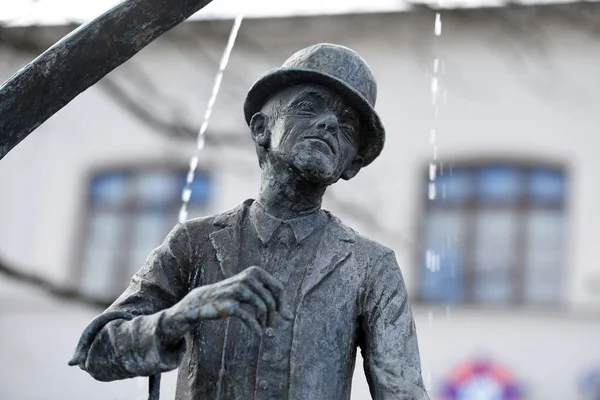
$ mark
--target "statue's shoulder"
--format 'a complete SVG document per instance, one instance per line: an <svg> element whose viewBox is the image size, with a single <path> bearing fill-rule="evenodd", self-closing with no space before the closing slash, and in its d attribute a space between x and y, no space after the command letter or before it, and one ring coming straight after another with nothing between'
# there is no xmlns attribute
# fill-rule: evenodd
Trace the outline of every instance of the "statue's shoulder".
<svg viewBox="0 0 600 400"><path fill-rule="evenodd" d="M253 201L252 199L246 201L231 209L221 213L188 220L182 224L184 228L188 230L190 236L195 237L207 235L217 230L219 230L227 226L236 225L243 217L249 208Z"/></svg>
<svg viewBox="0 0 600 400"><path fill-rule="evenodd" d="M392 253L392 250L386 246L378 242L363 235L347 225L329 211L326 211L330 219L331 223L335 226L334 230L340 233L348 238L348 240L354 242L353 251L356 256L363 256L370 259L379 258L388 253Z"/></svg>

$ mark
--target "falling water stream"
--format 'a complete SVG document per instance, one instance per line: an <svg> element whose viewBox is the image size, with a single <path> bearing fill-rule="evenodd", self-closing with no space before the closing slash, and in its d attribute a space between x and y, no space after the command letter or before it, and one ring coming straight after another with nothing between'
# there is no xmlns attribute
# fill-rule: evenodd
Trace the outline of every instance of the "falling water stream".
<svg viewBox="0 0 600 400"><path fill-rule="evenodd" d="M433 63L433 73L431 79L431 86L432 102L434 114L433 119L433 125L430 130L430 141L432 148L432 159L429 164L429 181L430 181L428 194L429 200L434 200L438 195L437 188L435 182L438 173L437 169L437 147L436 143L437 127L437 123L439 115L440 87L441 76L443 73L443 60L441 63L439 57L435 56ZM437 37L441 36L442 30L442 23L439 11L435 16L434 31L435 36Z"/></svg>
<svg viewBox="0 0 600 400"><path fill-rule="evenodd" d="M445 187L441 187L441 193L436 181L438 175L443 174L443 164L438 162L438 150L437 146L438 120L441 100L445 101L445 92L441 97L442 77L444 73L444 62L440 58L437 43L434 43L434 53L433 66L430 84L431 95L433 111L433 121L430 130L430 142L432 154L429 164L429 174L428 197L429 201L434 201L438 196L445 197ZM434 312L432 308L427 312L428 320L428 325L430 340L430 353L427 370L425 370L424 379L425 386L428 392L432 392L433 386L434 342L433 330L434 322ZM436 249L428 249L425 256L426 267L430 272L435 273L440 270L442 254ZM441 36L442 32L442 21L440 12L436 12L434 24L434 34L436 38ZM446 307L446 317L449 318L450 314L450 307ZM438 0L438 5L441 9L441 0Z"/></svg>
<svg viewBox="0 0 600 400"><path fill-rule="evenodd" d="M187 206L191 198L192 192L192 184L194 180L199 160L199 156L205 144L205 136L216 100L219 92L225 70L229 61L230 55L235 43L239 29L243 19L243 15L238 15L235 19L225 48L220 61L219 68L214 83L211 94L197 138L195 151L190 161L190 167L187 175L186 182L182 192L182 205L179 215L179 222L182 223L186 221L188 216ZM139 379L138 382L140 389L144 386L145 379ZM142 400L143 396L137 399Z"/></svg>
<svg viewBox="0 0 600 400"><path fill-rule="evenodd" d="M198 134L195 152L190 161L190 167L187 175L186 182L182 192L182 206L179 215L179 222L182 223L187 219L188 215L187 206L192 194L191 186L194 180L196 171L199 161L199 154L204 147L205 143L205 136L216 100L219 92L225 70L229 61L230 55L235 43L239 29L243 19L243 15L238 15L235 19L229 38L221 59L218 72L216 76L209 101L206 110L203 121Z"/></svg>

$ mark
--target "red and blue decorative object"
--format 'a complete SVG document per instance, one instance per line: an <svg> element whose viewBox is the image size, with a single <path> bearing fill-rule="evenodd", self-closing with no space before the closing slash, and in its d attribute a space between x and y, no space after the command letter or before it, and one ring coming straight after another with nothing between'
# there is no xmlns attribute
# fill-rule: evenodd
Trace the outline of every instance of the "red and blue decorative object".
<svg viewBox="0 0 600 400"><path fill-rule="evenodd" d="M504 366L498 363L480 360L476 360L467 362L456 367L442 390L442 400L522 400L523 398L517 385L517 383L511 372Z"/></svg>

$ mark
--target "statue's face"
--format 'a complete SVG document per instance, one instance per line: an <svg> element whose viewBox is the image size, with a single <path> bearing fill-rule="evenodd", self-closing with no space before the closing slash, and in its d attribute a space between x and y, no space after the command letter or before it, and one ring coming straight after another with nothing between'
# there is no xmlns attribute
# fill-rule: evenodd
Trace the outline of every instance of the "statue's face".
<svg viewBox="0 0 600 400"><path fill-rule="evenodd" d="M284 90L271 101L268 109L269 151L271 157L276 157L300 172L304 178L314 182L329 184L336 182L341 177L349 179L356 174L362 165L362 161L357 155L359 143L359 121L357 113L348 106L340 96L326 88L316 85L301 85ZM348 169L356 169L354 173L348 174Z"/></svg>

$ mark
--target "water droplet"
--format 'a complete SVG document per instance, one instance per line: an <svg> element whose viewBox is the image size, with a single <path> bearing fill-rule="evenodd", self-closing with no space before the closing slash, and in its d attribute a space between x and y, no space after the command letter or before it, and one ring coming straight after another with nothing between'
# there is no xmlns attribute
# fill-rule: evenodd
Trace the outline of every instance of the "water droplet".
<svg viewBox="0 0 600 400"><path fill-rule="evenodd" d="M202 135L199 135L197 141L197 150L201 150L204 148L205 144L205 137L202 133Z"/></svg>
<svg viewBox="0 0 600 400"><path fill-rule="evenodd" d="M429 200L434 200L436 197L436 186L433 182L429 184L428 196Z"/></svg>
<svg viewBox="0 0 600 400"><path fill-rule="evenodd" d="M184 223L187 220L188 214L186 206L184 203L179 213L179 217L178 219L180 223Z"/></svg>
<svg viewBox="0 0 600 400"><path fill-rule="evenodd" d="M440 36L442 32L442 26L441 17L440 13L436 13L435 20L434 32L436 36Z"/></svg>
<svg viewBox="0 0 600 400"><path fill-rule="evenodd" d="M430 143L435 143L436 137L436 130L432 128L430 131Z"/></svg>
<svg viewBox="0 0 600 400"><path fill-rule="evenodd" d="M438 78L436 77L432 77L431 80L431 90L434 94L435 93L438 91Z"/></svg>
<svg viewBox="0 0 600 400"><path fill-rule="evenodd" d="M437 58L434 59L433 68L433 72L436 73L438 72L439 64L439 59Z"/></svg>
<svg viewBox="0 0 600 400"><path fill-rule="evenodd" d="M439 97L439 81L437 77L432 77L431 80L431 86L432 100L432 104L435 106Z"/></svg>
<svg viewBox="0 0 600 400"><path fill-rule="evenodd" d="M436 272L440 270L441 259L441 255L432 250L428 250L426 253L426 268L432 272Z"/></svg>
<svg viewBox="0 0 600 400"><path fill-rule="evenodd" d="M197 156L193 156L190 162L190 170L195 171L198 165L199 161L199 157Z"/></svg>
<svg viewBox="0 0 600 400"><path fill-rule="evenodd" d="M429 177L430 181L435 181L437 173L436 175L436 173L437 167L435 163L430 163L429 166Z"/></svg>
<svg viewBox="0 0 600 400"><path fill-rule="evenodd" d="M187 187L183 189L182 196L182 201L186 203L188 203L190 200L192 192L191 188Z"/></svg>
<svg viewBox="0 0 600 400"><path fill-rule="evenodd" d="M186 182L188 185L192 183L194 179L195 175L194 170L190 170L187 175Z"/></svg>

